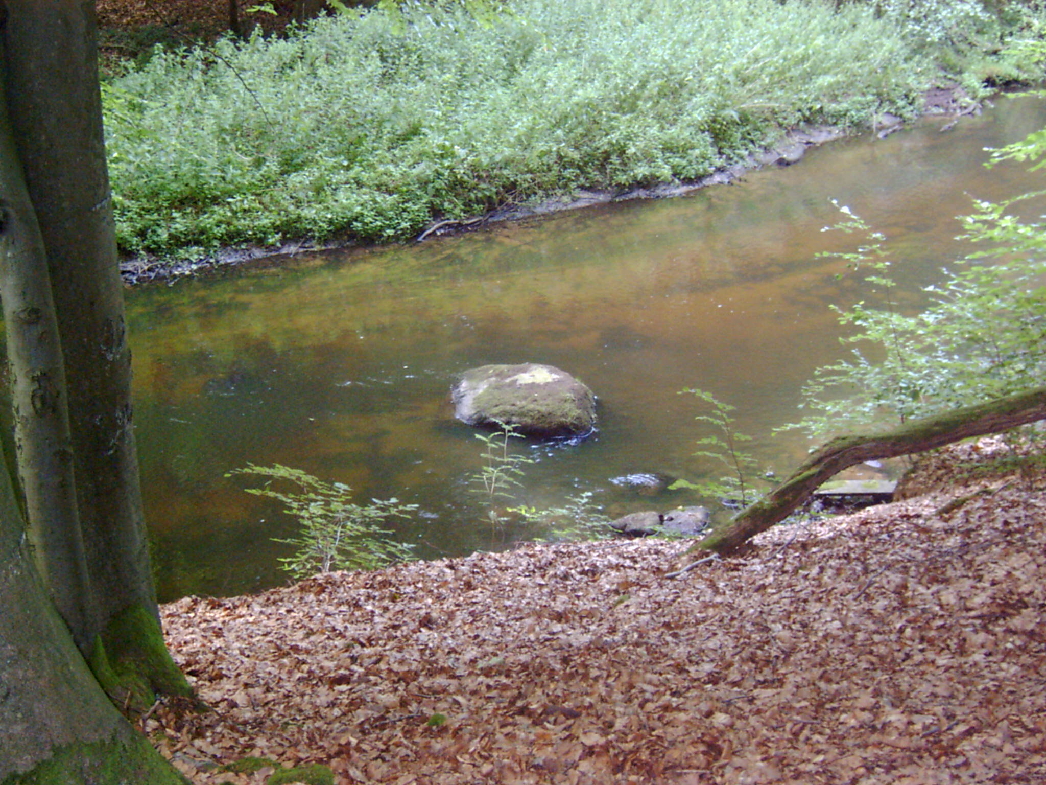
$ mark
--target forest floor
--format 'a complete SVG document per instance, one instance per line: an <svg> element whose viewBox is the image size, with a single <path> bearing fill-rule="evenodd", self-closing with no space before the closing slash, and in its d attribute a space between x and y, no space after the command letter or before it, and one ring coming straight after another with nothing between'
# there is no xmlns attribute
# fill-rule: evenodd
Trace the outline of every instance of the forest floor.
<svg viewBox="0 0 1046 785"><path fill-rule="evenodd" d="M171 650L211 710L200 714L172 704L158 706L142 723L161 751L198 785L262 783L284 767L320 764L333 770L337 783L828 783L1046 783L1046 484L1041 471L982 471L1005 452L999 440L950 448L922 464L904 499L847 516L777 527L755 539L744 554L702 565L674 580L665 577L689 542L658 540L539 545L451 560L410 563L375 572L334 573L258 595L221 599L189 597L162 608Z"/></svg>
<svg viewBox="0 0 1046 785"><path fill-rule="evenodd" d="M117 56L135 56L144 48L156 43L162 43L175 45L211 41L229 31L229 4L221 0L97 0L97 6L101 48ZM289 24L293 16L294 0L276 0L268 4L275 13L251 12L249 8L265 5L265 1L245 2L239 1L239 16L243 25L248 29L255 25L262 25L266 31L281 30Z"/></svg>

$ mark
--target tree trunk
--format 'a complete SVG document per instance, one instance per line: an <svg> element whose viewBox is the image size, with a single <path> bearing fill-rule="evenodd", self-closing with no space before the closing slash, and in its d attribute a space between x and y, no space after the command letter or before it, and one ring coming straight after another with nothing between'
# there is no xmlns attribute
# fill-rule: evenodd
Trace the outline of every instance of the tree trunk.
<svg viewBox="0 0 1046 785"><path fill-rule="evenodd" d="M68 417L65 374L43 243L17 158L7 112L5 91L0 81L0 289L6 333L7 356L12 375L11 386L20 487L24 496L27 518L35 524L29 528L29 539L38 569L60 613L83 652L89 651L97 621L94 616L78 513Z"/></svg>
<svg viewBox="0 0 1046 785"><path fill-rule="evenodd" d="M228 0L228 23L230 32L235 36L239 38L245 38L239 15L239 4L238 0Z"/></svg>
<svg viewBox="0 0 1046 785"><path fill-rule="evenodd" d="M687 551L711 551L724 555L733 552L750 539L787 517L824 482L842 470L860 463L928 451L969 438L1002 432L1046 418L1046 386L988 403L964 407L903 425L893 430L862 436L847 436L834 439L812 454L784 483L763 499L749 506L727 524L708 535Z"/></svg>
<svg viewBox="0 0 1046 785"><path fill-rule="evenodd" d="M0 674L0 784L13 785L64 783L71 785L116 785L132 782L153 785L183 785L187 783L116 710L98 684L48 598L35 571L7 472L0 471Z"/></svg>
<svg viewBox="0 0 1046 785"><path fill-rule="evenodd" d="M130 395L131 372L103 136L94 5L90 0L3 0L4 81L15 143L46 250L66 372L78 509L92 592L99 611L96 633L104 645L93 664L98 675L111 673L104 659L144 702L152 689L185 694L189 689L163 646L153 588L139 484Z"/></svg>

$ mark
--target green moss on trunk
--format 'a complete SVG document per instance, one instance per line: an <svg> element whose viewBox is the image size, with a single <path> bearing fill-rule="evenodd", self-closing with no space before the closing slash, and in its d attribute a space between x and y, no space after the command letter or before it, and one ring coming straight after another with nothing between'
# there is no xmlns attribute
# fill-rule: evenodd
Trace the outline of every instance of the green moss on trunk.
<svg viewBox="0 0 1046 785"><path fill-rule="evenodd" d="M189 781L183 777L142 737L129 732L125 739L89 744L74 744L62 748L51 757L28 772L8 776L0 785L125 785L129 783L144 785L189 785Z"/></svg>
<svg viewBox="0 0 1046 785"><path fill-rule="evenodd" d="M156 694L191 697L192 689L165 646L159 621L148 609L136 604L112 619L101 638L96 641L91 653L90 664L94 674L112 700L120 706L127 706L139 710L145 710L156 700Z"/></svg>

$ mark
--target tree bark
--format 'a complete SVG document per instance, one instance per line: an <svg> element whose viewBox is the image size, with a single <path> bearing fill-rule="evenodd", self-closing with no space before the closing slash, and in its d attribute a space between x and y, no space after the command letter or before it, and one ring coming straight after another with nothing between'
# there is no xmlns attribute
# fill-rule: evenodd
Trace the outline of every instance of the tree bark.
<svg viewBox="0 0 1046 785"><path fill-rule="evenodd" d="M3 0L3 75L15 144L46 251L66 373L78 511L93 596L99 611L94 637L102 641L104 656L93 661L97 674L114 673L145 702L151 689L185 694L189 689L163 647L151 574L132 425L131 371L103 135L94 5L90 0Z"/></svg>
<svg viewBox="0 0 1046 785"><path fill-rule="evenodd" d="M0 470L0 676L0 784L9 785L64 783L71 785L116 785L130 782L154 785L184 785L188 784L117 711L100 688L46 594L33 565L8 474Z"/></svg>
<svg viewBox="0 0 1046 785"><path fill-rule="evenodd" d="M11 386L19 483L24 497L27 518L34 523L29 529L29 538L38 569L60 613L83 652L89 651L96 625L78 516L64 367L43 242L18 161L11 132L4 88L0 81L0 289L6 333L7 356L12 375Z"/></svg>
<svg viewBox="0 0 1046 785"><path fill-rule="evenodd" d="M228 23L230 32L235 36L239 38L244 38L244 31L240 21L239 12L239 4L238 0L228 0Z"/></svg>
<svg viewBox="0 0 1046 785"><path fill-rule="evenodd" d="M708 535L687 551L711 551L725 556L735 551L751 538L787 517L823 483L842 470L862 462L924 452L973 437L1002 432L1024 425L1046 419L1046 386L1009 397L958 409L905 424L893 430L868 435L846 436L834 439L815 452L781 485L765 498L747 507L727 524Z"/></svg>

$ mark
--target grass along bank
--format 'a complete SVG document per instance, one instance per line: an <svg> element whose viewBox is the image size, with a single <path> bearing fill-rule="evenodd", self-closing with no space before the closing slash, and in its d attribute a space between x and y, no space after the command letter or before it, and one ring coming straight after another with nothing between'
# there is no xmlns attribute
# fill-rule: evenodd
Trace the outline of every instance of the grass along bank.
<svg viewBox="0 0 1046 785"><path fill-rule="evenodd" d="M835 11L825 3L766 0L708 0L693 3L520 0L511 12L489 26L454 11L412 11L403 23L377 12L322 19L288 37L220 42L210 49L156 53L144 67L107 85L107 128L119 243L125 254L201 257L221 246L270 245L293 239L391 241L415 235L435 220L468 218L503 205L593 188L617 189L696 179L730 164L791 126L810 121L860 127L886 110L906 117L916 113L918 92L932 77L929 59L915 52L898 25L858 3Z"/></svg>

